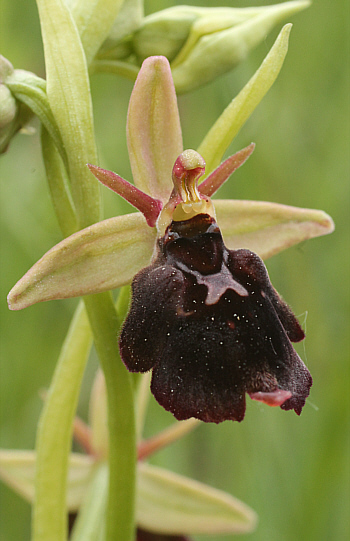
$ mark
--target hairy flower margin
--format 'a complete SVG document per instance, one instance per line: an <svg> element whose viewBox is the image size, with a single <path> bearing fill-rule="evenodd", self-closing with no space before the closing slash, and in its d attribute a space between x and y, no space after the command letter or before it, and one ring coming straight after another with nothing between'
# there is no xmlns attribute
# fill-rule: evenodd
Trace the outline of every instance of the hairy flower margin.
<svg viewBox="0 0 350 541"><path fill-rule="evenodd" d="M122 216L93 225L67 238L51 250L22 278L9 294L9 307L17 309L45 300L96 293L129 283L135 274L131 310L122 332L120 345L123 360L130 371L144 372L153 368L152 391L159 402L180 420L194 416L203 421L243 420L245 411L245 391L254 399L300 413L312 383L311 375L289 342L303 340L304 334L291 311L271 286L264 264L254 251L264 258L302 240L330 232L333 227L331 219L322 212L268 203L247 201L215 201L215 209L210 198L255 149L253 144L227 159L198 185L198 179L205 174L205 162L201 155L191 149L183 152L180 122L175 91L169 64L165 57L151 57L144 61L130 99L127 128L128 148L135 186L129 183L116 174L89 164L89 168L99 180L134 205L141 213ZM288 24L282 31L274 47L287 43L289 29ZM217 351L218 343L223 345L218 366ZM209 144L205 141L201 146L206 149Z"/></svg>

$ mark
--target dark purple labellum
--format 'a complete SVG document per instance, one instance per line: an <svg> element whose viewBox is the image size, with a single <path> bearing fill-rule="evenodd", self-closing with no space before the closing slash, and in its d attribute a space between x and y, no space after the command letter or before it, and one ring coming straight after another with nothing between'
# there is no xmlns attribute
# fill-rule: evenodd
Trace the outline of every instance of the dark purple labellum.
<svg viewBox="0 0 350 541"><path fill-rule="evenodd" d="M286 410L293 409L300 414L312 384L312 377L290 342L304 339L304 333L292 312L271 285L265 265L255 253L245 249L230 251L224 245L220 230L212 217L201 214L189 220L180 222L173 221L160 241L157 259L135 276L132 286L132 304L120 336L120 348L123 361L130 371L143 372L153 369L151 389L158 402L180 420L194 417L207 422L220 422L228 419L241 421L245 413L245 394L249 393L254 398Z"/></svg>

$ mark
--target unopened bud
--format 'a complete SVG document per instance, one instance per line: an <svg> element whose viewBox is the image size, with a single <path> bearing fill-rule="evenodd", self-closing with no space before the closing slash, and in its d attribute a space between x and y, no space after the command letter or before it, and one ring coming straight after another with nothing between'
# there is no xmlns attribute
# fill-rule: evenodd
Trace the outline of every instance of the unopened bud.
<svg viewBox="0 0 350 541"><path fill-rule="evenodd" d="M17 108L16 101L9 89L5 85L0 83L0 133L8 127L14 119L16 115Z"/></svg>
<svg viewBox="0 0 350 541"><path fill-rule="evenodd" d="M0 55L0 83L4 83L7 77L13 73L14 69L11 63L4 56Z"/></svg>
<svg viewBox="0 0 350 541"><path fill-rule="evenodd" d="M287 17L303 9L309 5L308 0L298 0L275 5L255 8L199 8L187 6L180 6L164 10L149 16L144 19L141 26L133 35L132 42L137 59L140 64L147 56L160 55L166 56L170 60L176 90L180 93L189 91L208 82L232 69L247 56L250 50L264 40L267 34L274 26Z"/></svg>
<svg viewBox="0 0 350 541"><path fill-rule="evenodd" d="M268 32L278 23L287 17L309 5L308 1L294 1L255 9L253 13L249 13L249 9L242 9L242 16L240 22L234 22L237 16L237 8L229 19L226 9L221 15L218 9L213 17L202 17L193 24L190 35L186 44L172 63L172 71L176 90L180 93L192 90L231 70L248 55L249 51L265 39Z"/></svg>

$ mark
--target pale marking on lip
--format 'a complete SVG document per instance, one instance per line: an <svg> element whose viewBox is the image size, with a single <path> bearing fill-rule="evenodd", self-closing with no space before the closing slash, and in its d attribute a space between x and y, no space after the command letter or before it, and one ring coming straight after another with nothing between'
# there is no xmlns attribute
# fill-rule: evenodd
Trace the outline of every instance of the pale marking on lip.
<svg viewBox="0 0 350 541"><path fill-rule="evenodd" d="M209 306L217 303L221 297L229 288L240 296L245 297L249 296L249 293L246 288L237 282L232 276L227 266L223 263L219 273L204 275L197 271L192 270L182 263L178 262L177 265L180 269L195 276L198 284L206 286L208 290L207 297L204 303Z"/></svg>

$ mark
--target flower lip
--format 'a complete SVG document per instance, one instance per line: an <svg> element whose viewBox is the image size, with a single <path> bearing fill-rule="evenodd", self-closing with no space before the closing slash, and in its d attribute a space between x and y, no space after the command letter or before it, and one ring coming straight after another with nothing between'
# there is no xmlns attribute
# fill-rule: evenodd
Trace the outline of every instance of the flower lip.
<svg viewBox="0 0 350 541"><path fill-rule="evenodd" d="M213 217L198 215L182 222L172 221L163 239L158 240L158 254L153 263L134 277L132 303L120 337L121 357L129 370L142 372L153 369L151 389L158 402L179 420L195 417L206 422L220 422L228 419L242 421L245 411L245 394L256 400L287 410L293 409L300 415L313 380L306 367L293 348L290 340L300 340L304 335L299 324L289 308L273 289L263 262L256 254L245 249L229 250L225 247L219 230Z"/></svg>

